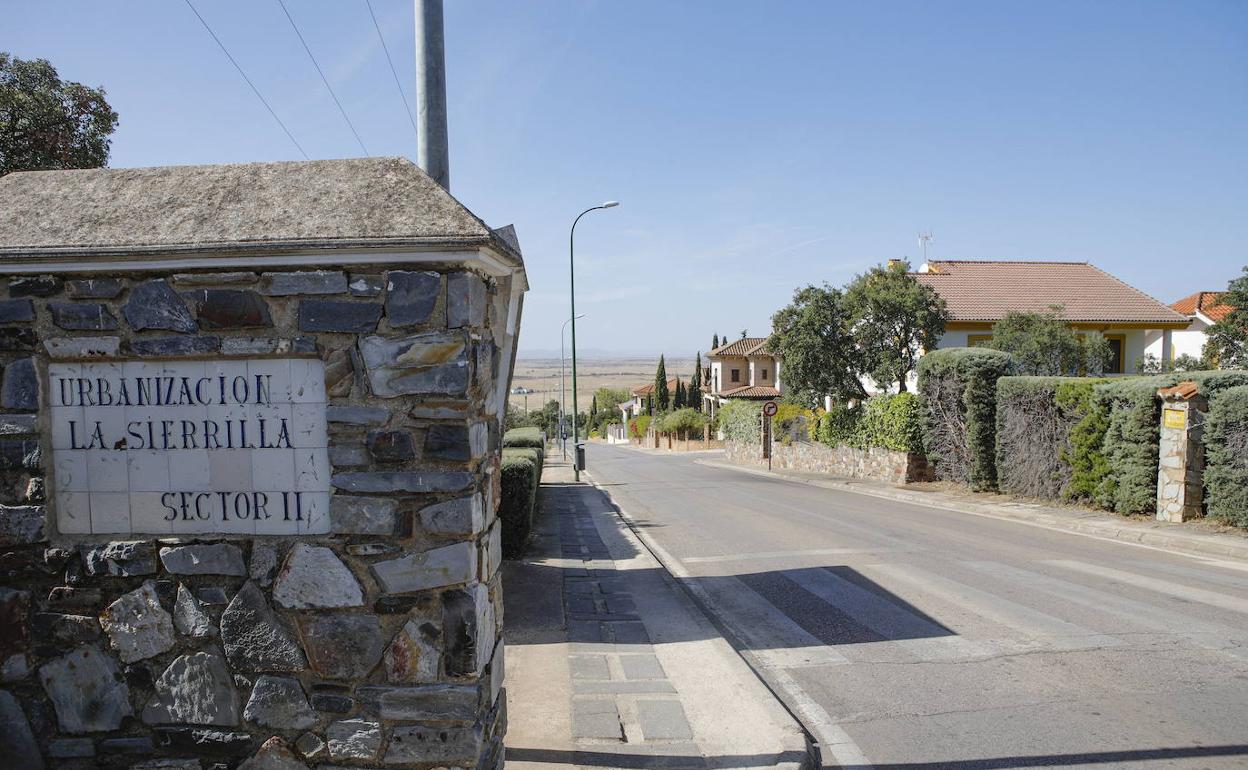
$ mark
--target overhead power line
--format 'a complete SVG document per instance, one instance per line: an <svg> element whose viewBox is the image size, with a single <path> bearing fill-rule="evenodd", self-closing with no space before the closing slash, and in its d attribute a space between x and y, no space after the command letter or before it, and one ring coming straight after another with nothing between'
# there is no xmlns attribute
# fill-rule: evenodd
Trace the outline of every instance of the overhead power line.
<svg viewBox="0 0 1248 770"><path fill-rule="evenodd" d="M365 0L367 6L379 39L387 60L397 88L415 135L419 142L419 132L417 128L413 113L407 100L402 85L379 24L370 0Z"/></svg>
<svg viewBox="0 0 1248 770"><path fill-rule="evenodd" d="M346 111L329 82L322 69L288 10L283 0L277 0L294 31L304 48L347 124L365 155L369 157L369 153L362 140L360 135L351 121Z"/></svg>
<svg viewBox="0 0 1248 770"><path fill-rule="evenodd" d="M308 155L239 64L231 54L190 0L185 0L187 5L220 48L279 126L305 159L309 159Z"/></svg>

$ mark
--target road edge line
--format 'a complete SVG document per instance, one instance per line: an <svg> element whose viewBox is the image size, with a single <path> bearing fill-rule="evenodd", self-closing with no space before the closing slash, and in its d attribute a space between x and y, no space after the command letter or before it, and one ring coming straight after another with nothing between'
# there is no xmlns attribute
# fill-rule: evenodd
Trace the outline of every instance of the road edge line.
<svg viewBox="0 0 1248 770"><path fill-rule="evenodd" d="M611 495L610 491L601 486L591 472L586 470L582 473L589 483L605 495L614 511L628 529L665 570L679 588L729 643L730 647L746 667L792 719L805 739L806 758L796 770L813 770L820 767L852 767L856 770L872 770L862 753L840 726L803 692L787 674L779 672L786 695L810 709L824 713L822 728L831 734L821 743L785 699L741 650L742 640L712 612L706 597L685 579L692 576L679 561L650 537ZM779 766L791 767L793 763L783 763Z"/></svg>

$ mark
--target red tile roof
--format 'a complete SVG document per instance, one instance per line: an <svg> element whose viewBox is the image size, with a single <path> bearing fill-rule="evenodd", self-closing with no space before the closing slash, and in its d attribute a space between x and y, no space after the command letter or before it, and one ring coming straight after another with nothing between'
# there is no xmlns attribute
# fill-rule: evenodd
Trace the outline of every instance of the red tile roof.
<svg viewBox="0 0 1248 770"><path fill-rule="evenodd" d="M1198 311L1215 322L1221 322L1235 308L1221 301L1224 292L1201 291L1170 304L1172 309L1189 317L1194 316Z"/></svg>
<svg viewBox="0 0 1248 770"><path fill-rule="evenodd" d="M776 388L769 386L745 386L734 390L720 392L719 396L729 398L766 399L778 398L780 394Z"/></svg>
<svg viewBox="0 0 1248 770"><path fill-rule="evenodd" d="M632 389L630 393L635 396L644 396L652 394L654 390L654 385L652 381L651 383ZM674 394L678 382L678 378L672 378L667 381L668 388L670 393Z"/></svg>
<svg viewBox="0 0 1248 770"><path fill-rule="evenodd" d="M912 274L922 283L932 288L945 300L953 321L998 321L1011 311L1037 313L1049 312L1050 306L1063 305L1062 318L1072 322L1158 323L1178 326L1191 320L1157 300L1088 263L1073 262L934 260L927 264L928 271Z"/></svg>
<svg viewBox="0 0 1248 770"><path fill-rule="evenodd" d="M737 356L760 355L773 355L766 347L767 337L745 337L723 345L710 351L707 356Z"/></svg>

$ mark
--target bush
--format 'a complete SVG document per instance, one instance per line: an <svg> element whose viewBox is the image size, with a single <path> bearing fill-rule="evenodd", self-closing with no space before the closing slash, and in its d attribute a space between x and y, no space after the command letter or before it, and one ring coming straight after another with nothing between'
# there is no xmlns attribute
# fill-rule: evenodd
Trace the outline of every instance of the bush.
<svg viewBox="0 0 1248 770"><path fill-rule="evenodd" d="M820 442L833 447L845 444L851 444L861 415L861 410L844 404L837 404L820 417L816 433L816 439Z"/></svg>
<svg viewBox="0 0 1248 770"><path fill-rule="evenodd" d="M628 430L630 438L640 439L645 437L652 419L650 415L643 415L630 419L628 426Z"/></svg>
<svg viewBox="0 0 1248 770"><path fill-rule="evenodd" d="M540 450L544 449L545 439L540 429L536 427L519 427L504 432L503 441L503 447L522 447L535 448Z"/></svg>
<svg viewBox="0 0 1248 770"><path fill-rule="evenodd" d="M1088 378L1061 382L1057 387L1055 397L1060 408L1074 420L1067 437L1067 444L1060 458L1069 469L1069 477L1062 491L1062 498L1069 500L1094 500L1099 486L1108 471L1108 464L1103 451L1104 439L1108 426L1108 414L1094 399L1094 386L1105 380Z"/></svg>
<svg viewBox="0 0 1248 770"><path fill-rule="evenodd" d="M662 421L661 428L664 432L678 434L682 439L693 434L701 435L707 422L704 416L692 408L683 408L666 415Z"/></svg>
<svg viewBox="0 0 1248 770"><path fill-rule="evenodd" d="M851 443L859 448L880 447L901 452L923 452L923 429L921 400L914 394L905 392L897 394L881 394L868 399L863 406Z"/></svg>
<svg viewBox="0 0 1248 770"><path fill-rule="evenodd" d="M1248 385L1223 390L1211 400L1204 438L1206 449L1206 465L1204 473L1205 497L1208 515L1239 527L1248 527Z"/></svg>
<svg viewBox="0 0 1248 770"><path fill-rule="evenodd" d="M1154 510L1159 456L1159 436L1160 402L1156 394L1157 390L1188 380L1195 381L1211 402L1223 391L1248 383L1248 371L1203 371L1118 379L1095 386L1093 396L1095 407L1106 413L1107 425L1102 452L1104 456L1104 474L1099 480L1094 497L1097 504L1123 514L1145 513Z"/></svg>
<svg viewBox="0 0 1248 770"><path fill-rule="evenodd" d="M739 442L747 444L761 444L761 415L762 407L761 403L744 400L730 400L719 410L719 424L726 440Z"/></svg>
<svg viewBox="0 0 1248 770"><path fill-rule="evenodd" d="M997 385L996 460L998 472L998 487L1001 491L1036 497L1057 498L1064 495L1072 480L1072 434L1085 417L1093 386L1104 379L1039 376L1007 376L999 379Z"/></svg>
<svg viewBox="0 0 1248 770"><path fill-rule="evenodd" d="M931 351L920 360L918 368L918 384L923 406L923 443L938 478L969 483L976 490L995 490L997 477L996 460L996 385L998 379L1013 372L1016 363L1009 353L982 348L949 348Z"/></svg>
<svg viewBox="0 0 1248 770"><path fill-rule="evenodd" d="M502 522L502 544L504 557L514 559L522 555L532 531L542 467L542 450L531 448L509 448L502 451L501 472L501 492L498 510L498 515Z"/></svg>
<svg viewBox="0 0 1248 770"><path fill-rule="evenodd" d="M773 441L780 442L787 445L793 442L809 442L812 438L812 434L817 432L817 418L815 412L801 403L779 402L776 415L772 418Z"/></svg>

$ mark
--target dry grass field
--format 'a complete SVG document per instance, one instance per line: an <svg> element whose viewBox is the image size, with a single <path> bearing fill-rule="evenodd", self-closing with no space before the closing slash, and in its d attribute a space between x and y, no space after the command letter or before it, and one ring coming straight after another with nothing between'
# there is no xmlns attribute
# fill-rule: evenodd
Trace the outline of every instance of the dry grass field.
<svg viewBox="0 0 1248 770"><path fill-rule="evenodd" d="M578 383L578 405L582 411L587 411L593 394L600 387L621 388L627 390L653 382L658 356L651 358L608 358L578 359L577 375ZM534 390L527 398L529 409L537 409L548 400L560 398L560 359L533 359L517 359L512 386ZM679 376L687 382L694 372L694 359L665 358L665 366L669 378ZM572 408L570 363L565 371L568 391L568 410ZM509 402L521 409L525 409L525 396L512 394Z"/></svg>

